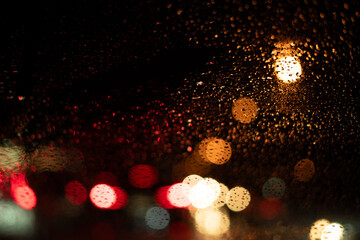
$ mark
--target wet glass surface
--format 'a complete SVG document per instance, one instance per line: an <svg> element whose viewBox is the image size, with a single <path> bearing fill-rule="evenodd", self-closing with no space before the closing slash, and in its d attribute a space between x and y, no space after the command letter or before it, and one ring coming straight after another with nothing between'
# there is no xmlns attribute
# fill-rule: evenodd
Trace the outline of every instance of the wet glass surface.
<svg viewBox="0 0 360 240"><path fill-rule="evenodd" d="M2 9L0 70L0 239L273 239L358 239L360 230L359 109L359 24L360 10L358 1L323 1L317 0L295 1L236 1L94 1L77 1L29 2L24 5L14 2Z"/></svg>

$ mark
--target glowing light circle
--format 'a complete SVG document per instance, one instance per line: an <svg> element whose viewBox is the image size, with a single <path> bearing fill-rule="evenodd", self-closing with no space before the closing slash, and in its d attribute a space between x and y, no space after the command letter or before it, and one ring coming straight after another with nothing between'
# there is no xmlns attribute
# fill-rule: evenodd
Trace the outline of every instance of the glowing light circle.
<svg viewBox="0 0 360 240"><path fill-rule="evenodd" d="M281 206L281 201L277 199L266 199L262 201L259 206L259 213L262 218L266 220L270 220L274 219L280 214Z"/></svg>
<svg viewBox="0 0 360 240"><path fill-rule="evenodd" d="M243 210L250 204L251 198L250 194L248 190L242 187L234 187L227 193L226 198L226 203L229 209L235 212L238 212Z"/></svg>
<svg viewBox="0 0 360 240"><path fill-rule="evenodd" d="M201 156L205 162L209 162L215 164L220 165L224 164L230 160L231 156L232 153L230 144L222 139L216 138L209 138L202 141L199 146L199 152Z"/></svg>
<svg viewBox="0 0 360 240"><path fill-rule="evenodd" d="M184 178L183 183L186 184L190 185L190 187L193 187L194 186L203 179L201 176L195 174L191 174L193 175L190 175Z"/></svg>
<svg viewBox="0 0 360 240"><path fill-rule="evenodd" d="M269 198L274 198L279 199L283 196L285 192L286 186L285 182L282 179L274 177L269 179L264 183L262 190L262 191L264 198L268 199Z"/></svg>
<svg viewBox="0 0 360 240"><path fill-rule="evenodd" d="M90 199L91 201L94 205L95 206L99 208L107 209L113 206L116 200L116 194L114 190L111 186L104 184L98 184L93 187L90 192Z"/></svg>
<svg viewBox="0 0 360 240"><path fill-rule="evenodd" d="M87 198L87 191L83 184L78 181L74 180L75 181L70 181L65 187L65 195L69 202L70 202L75 205L79 205L85 202Z"/></svg>
<svg viewBox="0 0 360 240"><path fill-rule="evenodd" d="M295 165L294 170L294 176L296 180L304 182L308 182L313 176L315 172L315 167L313 161L312 161L308 159L302 159Z"/></svg>
<svg viewBox="0 0 360 240"><path fill-rule="evenodd" d="M195 213L195 221L196 225L195 226L197 230L201 233L205 235L217 236L221 235L225 233L229 230L230 224L230 220L228 216L228 215L216 208L208 208L204 209L198 209Z"/></svg>
<svg viewBox="0 0 360 240"><path fill-rule="evenodd" d="M119 187L115 186L112 187L116 195L116 199L114 203L110 208L111 209L116 210L124 208L128 203L128 196L127 192L123 189Z"/></svg>
<svg viewBox="0 0 360 240"><path fill-rule="evenodd" d="M159 187L156 191L154 195L155 202L161 207L166 209L170 209L174 208L174 207L168 199L168 196L167 196L170 186L162 186L164 187Z"/></svg>
<svg viewBox="0 0 360 240"><path fill-rule="evenodd" d="M252 99L244 97L245 98L240 98L236 100L233 104L232 109L233 118L242 123L247 124L253 121L256 117L258 112L258 108L257 105Z"/></svg>
<svg viewBox="0 0 360 240"><path fill-rule="evenodd" d="M201 209L209 207L217 198L219 194L220 190L221 189L216 189L216 186L212 186L205 180L201 180L201 181L190 189L189 195L189 199L192 205L196 208Z"/></svg>
<svg viewBox="0 0 360 240"><path fill-rule="evenodd" d="M168 190L167 197L169 201L171 204L172 205L177 208L184 208L188 207L191 203L189 199L189 194L191 187L187 184L179 183L175 183L177 184L173 184Z"/></svg>
<svg viewBox="0 0 360 240"><path fill-rule="evenodd" d="M331 223L328 220L324 219L319 219L321 220L317 220L311 227L309 235L310 240L316 240L321 239L322 233L326 226L327 226Z"/></svg>
<svg viewBox="0 0 360 240"><path fill-rule="evenodd" d="M146 213L145 218L146 225L152 229L159 230L166 228L169 224L170 220L170 215L166 209L159 207L153 207L149 209L148 209Z"/></svg>
<svg viewBox="0 0 360 240"><path fill-rule="evenodd" d="M212 207L219 208L225 205L226 203L226 198L227 194L229 191L228 187L222 183L219 183L220 189L220 193L217 199L213 202Z"/></svg>
<svg viewBox="0 0 360 240"><path fill-rule="evenodd" d="M148 188L152 187L157 183L158 177L158 172L156 168L150 165L143 164L139 164L132 167L129 171L129 180L131 184L135 187L140 188Z"/></svg>
<svg viewBox="0 0 360 240"><path fill-rule="evenodd" d="M33 210L27 210L19 206L12 201L4 200L0 200L0 237L7 239L7 237L11 237L11 239L19 239L28 238L34 233L35 225L35 214Z"/></svg>
<svg viewBox="0 0 360 240"><path fill-rule="evenodd" d="M343 240L344 228L341 224L337 223L330 223L330 224L326 226L322 232L321 236L321 240Z"/></svg>
<svg viewBox="0 0 360 240"><path fill-rule="evenodd" d="M302 70L301 65L298 59L294 57L290 56L286 56L279 58L275 63L275 72L278 78L285 83L290 83L294 82L299 79L302 73Z"/></svg>
<svg viewBox="0 0 360 240"><path fill-rule="evenodd" d="M12 192L14 201L20 206L25 209L27 209L29 210L35 207L37 202L37 199L35 193L30 187L26 185L22 185L22 186L15 187Z"/></svg>

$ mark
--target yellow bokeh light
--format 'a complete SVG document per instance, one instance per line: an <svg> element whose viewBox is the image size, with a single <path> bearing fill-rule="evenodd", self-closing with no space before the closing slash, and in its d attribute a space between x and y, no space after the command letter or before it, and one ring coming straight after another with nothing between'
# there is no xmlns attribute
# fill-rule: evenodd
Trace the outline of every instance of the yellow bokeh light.
<svg viewBox="0 0 360 240"><path fill-rule="evenodd" d="M343 239L344 229L342 225L338 223L332 223L328 225L327 225L322 232L321 236L321 240L341 240Z"/></svg>
<svg viewBox="0 0 360 240"><path fill-rule="evenodd" d="M200 176L195 174L191 174L193 175L190 175L184 178L183 183L186 184L190 185L192 187L196 185L199 181L203 180L204 179Z"/></svg>
<svg viewBox="0 0 360 240"><path fill-rule="evenodd" d="M247 124L253 121L256 117L258 112L258 108L257 105L252 99L248 98L241 98L239 99L238 99L233 103L232 112L233 117L238 121L242 123Z"/></svg>
<svg viewBox="0 0 360 240"><path fill-rule="evenodd" d="M251 198L250 194L248 190L242 187L234 187L227 193L226 198L226 203L229 209L236 212L244 210L249 204L251 200Z"/></svg>
<svg viewBox="0 0 360 240"><path fill-rule="evenodd" d="M321 219L317 221L312 225L312 226L310 230L309 236L310 240L317 240L321 239L321 237L322 233L326 226L327 226L331 223L327 220L325 219Z"/></svg>
<svg viewBox="0 0 360 240"><path fill-rule="evenodd" d="M302 70L300 62L296 57L290 56L285 56L276 60L275 65L275 72L279 80L283 81L285 83L291 83L297 81L300 77L302 73Z"/></svg>
<svg viewBox="0 0 360 240"><path fill-rule="evenodd" d="M207 208L205 209L200 209L196 210L195 215L195 224L197 230L201 233L206 235L217 236L218 236L227 232L230 226L230 220L228 216L225 212L223 212L216 208Z"/></svg>
<svg viewBox="0 0 360 240"><path fill-rule="evenodd" d="M226 201L226 196L229 190L227 186L222 183L219 183L220 189L220 193L217 199L213 202L212 207L219 208L225 205Z"/></svg>
<svg viewBox="0 0 360 240"><path fill-rule="evenodd" d="M189 195L189 199L191 203L195 208L202 209L209 207L216 199L216 194L212 188L203 183L198 183L198 184L191 188Z"/></svg>

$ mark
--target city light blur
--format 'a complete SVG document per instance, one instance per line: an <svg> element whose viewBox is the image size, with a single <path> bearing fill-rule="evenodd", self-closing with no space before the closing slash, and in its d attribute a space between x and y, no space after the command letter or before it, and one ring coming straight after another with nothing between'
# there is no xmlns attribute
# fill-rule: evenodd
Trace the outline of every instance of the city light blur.
<svg viewBox="0 0 360 240"><path fill-rule="evenodd" d="M250 194L248 190L242 187L234 187L229 190L226 195L226 204L231 211L237 212L242 211L250 204L251 198Z"/></svg>
<svg viewBox="0 0 360 240"><path fill-rule="evenodd" d="M246 98L240 98L238 99L233 103L232 110L233 117L238 121L245 124L251 123L256 117L258 113L258 108L256 103L252 99L248 98L244 97Z"/></svg>
<svg viewBox="0 0 360 240"><path fill-rule="evenodd" d="M213 236L217 236L221 235L225 233L229 230L230 224L230 220L228 215L226 211L215 208L208 208L204 209L200 209L196 210L194 218L195 220L195 226L198 231L203 234Z"/></svg>
<svg viewBox="0 0 360 240"><path fill-rule="evenodd" d="M111 186L104 184L98 184L93 187L90 192L89 196L91 201L94 205L95 206L99 208L108 209L112 207L115 204L116 200L116 195L115 191Z"/></svg>
<svg viewBox="0 0 360 240"><path fill-rule="evenodd" d="M36 223L35 214L32 210L27 210L8 200L0 200L0 234L3 236L15 238L23 238L30 237L34 234L35 230Z"/></svg>
<svg viewBox="0 0 360 240"><path fill-rule="evenodd" d="M29 1L24 5L14 1L7 1L2 5L0 74L0 240L83 240L347 240L360 240L360 44L360 0L292 0L158 1L154 0L122 1L56 0L52 1Z"/></svg>
<svg viewBox="0 0 360 240"><path fill-rule="evenodd" d="M291 56L284 56L286 57L279 58L275 63L275 71L279 80L280 80L286 83L290 83L294 82L299 79L302 73L302 70L300 62L295 57Z"/></svg>

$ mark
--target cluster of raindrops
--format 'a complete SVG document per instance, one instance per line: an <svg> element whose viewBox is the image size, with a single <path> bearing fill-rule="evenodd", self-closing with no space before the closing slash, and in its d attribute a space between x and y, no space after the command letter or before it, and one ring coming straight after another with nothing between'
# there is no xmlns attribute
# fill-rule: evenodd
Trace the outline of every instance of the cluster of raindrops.
<svg viewBox="0 0 360 240"><path fill-rule="evenodd" d="M94 208L126 215L137 230L144 226L157 234L168 234L171 239L191 239L191 223L200 234L223 238L266 239L256 229L248 230L256 215L272 224L293 208L315 213L314 208L332 209L337 201L350 214L353 208L359 210L358 185L352 184L358 179L352 168L358 161L359 125L358 102L359 48L354 41L358 33L359 10L357 1L341 2L304 1L301 7L298 1L227 1L223 2L209 1L194 1L191 5L181 1L151 4L143 2L124 8L121 2L106 4L101 10L101 26L82 17L82 7L69 7L70 16L61 16L55 29L49 34L44 33L37 48L31 78L36 79L36 86L31 97L19 95L13 88L16 83L31 76L17 77L22 70L21 61L14 60L0 73L9 83L0 79L0 93L6 103L0 107L8 114L0 119L9 126L1 130L1 136L11 135L24 145L0 146L0 208L3 215L0 219L0 234L13 236L30 234L35 222L32 209L39 206L39 200L47 207L56 206L51 214L58 216L57 211L69 218L79 217L82 210ZM171 78L178 64L168 61L166 67L152 65L142 72L142 66L161 57L161 53L180 46L191 50L179 49L189 55L180 63L193 62L191 53L204 48L205 62L176 79ZM356 231L349 225L322 220L310 229L310 239L351 239ZM278 227L272 239L301 239L301 232L290 229L294 236L284 237L285 228ZM156 72L172 72L163 78L169 81L164 91L159 90ZM20 32L14 32L11 41L17 54L23 47ZM60 186L62 195L40 198L39 193ZM51 173L55 181L62 176L61 184L51 185ZM55 59L53 65L40 59ZM74 29L96 29L85 33ZM141 78L140 87L135 84L136 77ZM164 92L165 98L157 101L151 98L161 97ZM118 19L114 13L127 17Z"/></svg>

